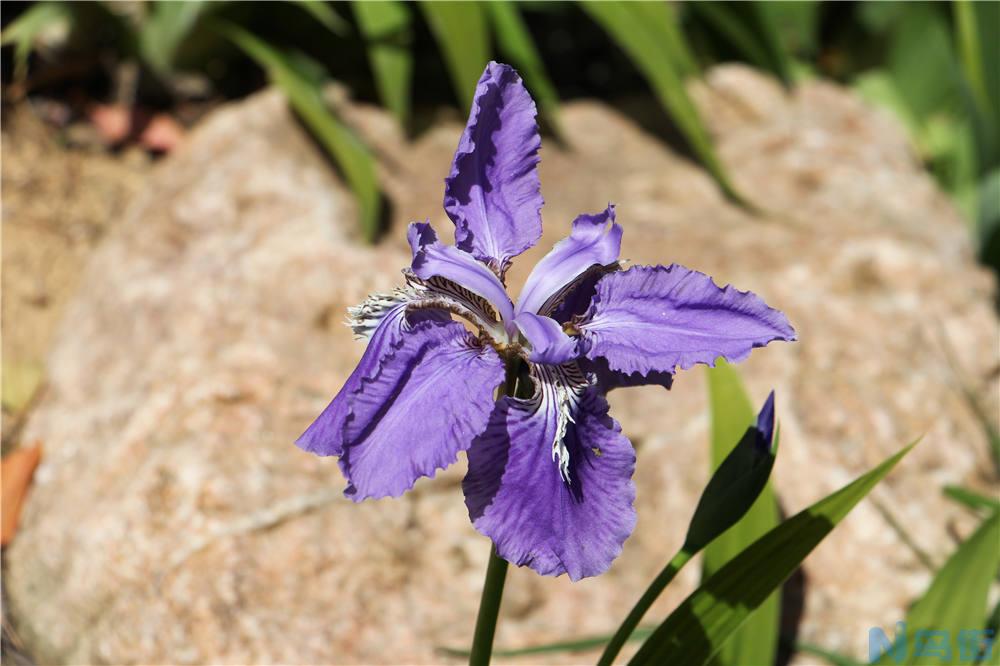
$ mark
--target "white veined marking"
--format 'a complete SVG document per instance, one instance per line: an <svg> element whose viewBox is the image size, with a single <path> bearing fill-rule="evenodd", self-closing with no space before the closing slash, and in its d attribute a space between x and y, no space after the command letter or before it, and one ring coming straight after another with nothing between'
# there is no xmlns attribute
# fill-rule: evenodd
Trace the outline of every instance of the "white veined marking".
<svg viewBox="0 0 1000 666"><path fill-rule="evenodd" d="M544 408L547 412L550 407L555 406L557 419L556 432L551 445L552 460L557 464L561 478L567 485L571 484L569 469L570 455L565 441L565 437L570 423L575 423L573 415L578 408L583 394L589 383L586 378L575 363L558 366L531 364L531 373L538 386L535 396L536 408Z"/></svg>
<svg viewBox="0 0 1000 666"><path fill-rule="evenodd" d="M387 317L402 317L407 309L434 308L445 310L464 318L499 342L506 341L506 336L496 320L494 310L487 300L450 281L435 277L428 280L420 280L408 270L403 270L408 284L404 287L397 288L391 293L374 293L359 305L348 308L347 324L359 339L369 339ZM405 318L401 324L405 329L407 325Z"/></svg>

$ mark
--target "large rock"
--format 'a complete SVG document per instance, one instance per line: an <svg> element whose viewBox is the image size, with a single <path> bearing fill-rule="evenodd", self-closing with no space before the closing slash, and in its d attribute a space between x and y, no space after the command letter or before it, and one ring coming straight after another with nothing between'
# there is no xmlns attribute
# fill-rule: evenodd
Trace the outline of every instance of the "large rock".
<svg viewBox="0 0 1000 666"><path fill-rule="evenodd" d="M49 359L50 389L26 426L25 436L45 441L46 456L9 558L6 585L18 631L45 662L128 663L422 663L445 661L434 647L469 643L489 543L470 527L458 485L465 464L418 484L404 499L354 504L338 495L344 483L333 460L304 455L290 444L344 381L363 349L340 323L345 307L396 283L407 256L403 223L428 216L448 232L439 201L461 124L441 124L408 145L378 111L348 106L343 112L378 148L394 214L388 239L373 249L356 241L354 204L272 91L212 113L183 148L164 161L92 261ZM682 262L757 292L788 313L802 340L757 351L744 370L756 402L776 388L783 443L775 475L782 506L791 513L834 489L920 434L925 440L875 494L939 561L973 522L937 491L943 483L990 484L985 438L957 388L963 381L994 397L998 388L982 366L996 355L997 327L989 278L975 267L964 224L915 159L898 127L836 86L811 81L787 97L775 83L743 68L716 69L696 92L734 179L768 214L754 217L726 202L703 172L605 104L567 103L562 117L574 151L546 143L541 166L547 227L541 248L520 259L510 281L515 285L578 211L596 211L613 199L626 232L623 253L635 262ZM516 569L510 573L497 643L509 646L610 631L678 544L706 475L707 418L703 373L689 370L668 394L655 388L613 394L613 411L638 447L638 528L607 575L575 584ZM813 555L805 567L803 639L862 654L869 625L891 626L930 576L870 504L863 505ZM660 616L697 582L693 566L656 607Z"/></svg>

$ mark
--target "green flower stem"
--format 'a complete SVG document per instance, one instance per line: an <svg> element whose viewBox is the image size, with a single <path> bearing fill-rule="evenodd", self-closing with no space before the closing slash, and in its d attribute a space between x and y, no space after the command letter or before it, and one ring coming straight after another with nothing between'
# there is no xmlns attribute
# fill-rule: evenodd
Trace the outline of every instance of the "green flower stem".
<svg viewBox="0 0 1000 666"><path fill-rule="evenodd" d="M508 566L508 562L498 556L495 546L491 544L489 559L469 660L470 666L486 666L490 663L496 627ZM502 394L508 396L516 395L518 374L520 363L516 358L507 362L505 382L502 388Z"/></svg>
<svg viewBox="0 0 1000 666"><path fill-rule="evenodd" d="M598 662L598 666L611 666L622 648L638 625L647 611L684 565L693 557L694 553L687 549L682 548L661 571L632 609L613 636L605 649Z"/></svg>
<svg viewBox="0 0 1000 666"><path fill-rule="evenodd" d="M491 545L490 555L473 640L469 661L470 666L487 666L490 662L495 632L508 566L508 562L500 558L496 553L495 547Z"/></svg>

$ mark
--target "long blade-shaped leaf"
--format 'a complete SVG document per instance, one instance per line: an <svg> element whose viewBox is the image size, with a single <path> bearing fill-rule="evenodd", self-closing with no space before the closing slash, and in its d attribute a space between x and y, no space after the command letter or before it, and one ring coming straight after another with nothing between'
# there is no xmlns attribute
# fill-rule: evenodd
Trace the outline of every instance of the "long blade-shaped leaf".
<svg viewBox="0 0 1000 666"><path fill-rule="evenodd" d="M1000 166L1000 80L1000 39L997 39L996 27L1000 22L1000 5L994 2L971 2L967 0L959 0L953 4L956 30L956 41L960 52L962 68L971 92L974 110L978 164L978 175L982 176L989 170Z"/></svg>
<svg viewBox="0 0 1000 666"><path fill-rule="evenodd" d="M217 28L266 70L276 86L283 91L292 106L337 164L358 199L363 233L370 242L378 235L381 201L374 160L365 145L331 112L322 99L319 81L314 78L314 64L293 57L271 46L232 24L219 22Z"/></svg>
<svg viewBox="0 0 1000 666"><path fill-rule="evenodd" d="M489 36L484 6L477 2L437 2L424 0L419 5L443 55L457 95L466 110L471 107L477 82L487 63L490 53Z"/></svg>
<svg viewBox="0 0 1000 666"><path fill-rule="evenodd" d="M650 664L682 664L693 666L707 663L721 648L725 642L768 597L801 563L808 555L853 508L900 460L912 448L911 444L850 484L801 512L769 532L732 560L699 587L660 625L643 645L630 663L636 666Z"/></svg>
<svg viewBox="0 0 1000 666"><path fill-rule="evenodd" d="M714 469L722 464L741 434L754 423L754 415L749 398L737 371L730 365L720 360L716 367L707 370L711 415L711 460ZM780 592L776 591L770 595L721 649L717 662L726 665L753 664L774 664L780 626ZM777 505L772 486L768 483L744 517L705 549L703 564L703 577L707 579L751 544L778 524L779 520Z"/></svg>
<svg viewBox="0 0 1000 666"><path fill-rule="evenodd" d="M516 6L508 0L494 0L486 4L493 25L498 47L504 58L518 69L529 89L538 103L540 113L551 129L560 139L564 138L558 118L558 96L545 70L544 65L527 28Z"/></svg>
<svg viewBox="0 0 1000 666"><path fill-rule="evenodd" d="M791 72L790 59L767 15L759 2L695 2L687 6L701 16L741 52L750 62L759 67L770 71L782 79L786 84L790 82Z"/></svg>
<svg viewBox="0 0 1000 666"><path fill-rule="evenodd" d="M1000 511L1000 499L993 497L987 497L966 488L954 485L949 485L944 487L943 492L949 498L973 510L977 510Z"/></svg>
<svg viewBox="0 0 1000 666"><path fill-rule="evenodd" d="M6 46L12 43L14 47L15 77L20 80L26 75L27 62L36 38L44 31L58 24L68 22L72 16L72 6L59 2L51 2L47 1L37 3L29 8L8 25L0 35L0 45Z"/></svg>
<svg viewBox="0 0 1000 666"><path fill-rule="evenodd" d="M410 113L413 58L410 48L412 40L410 11L405 3L394 0L388 0L381 2L357 2L352 5L360 29L366 40L369 58L381 100L404 128L408 121Z"/></svg>
<svg viewBox="0 0 1000 666"><path fill-rule="evenodd" d="M707 545L740 521L766 487L775 459L778 436L774 430L773 393L764 405L758 423L752 423L744 432L735 446L730 447L725 458L718 466L702 493L689 526L685 541L680 550L650 584L612 637L598 662L598 666L610 666L652 605L684 565Z"/></svg>
<svg viewBox="0 0 1000 666"><path fill-rule="evenodd" d="M293 0L295 4L308 13L334 34L343 37L350 33L350 26L346 20L337 13L330 4L322 0Z"/></svg>
<svg viewBox="0 0 1000 666"><path fill-rule="evenodd" d="M587 651L604 646L612 637L608 635L587 637L521 648L505 649L493 649L492 656L505 658L537 655L543 654ZM439 648L438 651L449 656L462 657L468 657L470 653L469 649L453 648ZM629 641L643 640L652 633L652 628L639 627L630 635Z"/></svg>
<svg viewBox="0 0 1000 666"><path fill-rule="evenodd" d="M661 22L649 20L651 9L645 5L655 3L625 3L588 0L582 6L632 60L651 86L664 109L682 133L694 152L722 189L731 199L743 203L744 201L729 180L717 156L707 131L694 104L685 90L682 73L689 64L678 60L678 56L684 49L678 42L680 31L665 31Z"/></svg>
<svg viewBox="0 0 1000 666"><path fill-rule="evenodd" d="M906 616L906 635L897 635L897 644L879 660L879 664L907 663L914 664L974 663L979 639L969 639L970 633L983 629L988 608L987 604L989 588L1000 567L1000 513L995 513L983 522L973 535L963 542L935 576L926 592L911 608ZM934 642L934 654L918 648L916 634L922 631L940 632ZM894 658L901 653L905 659Z"/></svg>
<svg viewBox="0 0 1000 666"><path fill-rule="evenodd" d="M164 1L153 3L151 12L140 28L139 37L139 45L140 53L145 60L157 73L164 74L170 70L179 47L189 35L202 14L213 8L213 4L195 0L181 2Z"/></svg>

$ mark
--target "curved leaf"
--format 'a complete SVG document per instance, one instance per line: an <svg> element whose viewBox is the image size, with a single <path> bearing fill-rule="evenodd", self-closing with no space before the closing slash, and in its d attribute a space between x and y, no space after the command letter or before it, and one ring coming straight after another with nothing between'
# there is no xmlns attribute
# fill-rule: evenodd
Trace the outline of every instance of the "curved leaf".
<svg viewBox="0 0 1000 666"><path fill-rule="evenodd" d="M915 443L905 448L850 484L801 512L764 535L707 580L694 592L662 623L642 646L630 663L634 665L684 664L690 666L705 664L720 650L727 640L747 619L794 571L808 555L833 529L913 447Z"/></svg>
<svg viewBox="0 0 1000 666"><path fill-rule="evenodd" d="M538 104L539 110L548 125L559 138L564 139L558 117L558 96L545 70L544 65L525 24L515 4L507 0L494 0L486 4L493 25L499 50L508 61L518 70Z"/></svg>
<svg viewBox="0 0 1000 666"><path fill-rule="evenodd" d="M732 365L720 360L715 367L707 369L711 417L711 459L713 467L720 467L730 454L733 444L747 428L753 425L755 417L746 391L738 373ZM725 665L756 664L774 664L780 627L780 590L775 590L721 649L716 661ZM768 482L743 518L706 548L703 561L703 580L707 579L760 537L779 524L777 503L772 486Z"/></svg>
<svg viewBox="0 0 1000 666"><path fill-rule="evenodd" d="M14 45L15 78L22 80L26 74L27 62L36 38L44 31L56 25L66 23L72 18L72 6L59 2L37 2L4 28L0 36L0 46Z"/></svg>
<svg viewBox="0 0 1000 666"><path fill-rule="evenodd" d="M717 468L703 491L696 508L683 546L647 588L609 642L598 662L598 666L610 666L624 645L634 633L645 614L684 565L700 550L738 523L753 505L766 486L774 463L778 437L774 430L773 393L764 405L757 423L751 422L744 432L735 446L727 448L727 455ZM743 651L748 657L756 657L761 651ZM771 663L743 661L739 663ZM776 639L777 628L773 632Z"/></svg>
<svg viewBox="0 0 1000 666"><path fill-rule="evenodd" d="M733 186L716 154L708 133L693 102L688 95L684 85L684 72L690 65L680 54L687 52L674 23L676 19L668 13L666 20L650 20L663 16L664 9L669 10L664 2L663 8L652 7L658 3L628 2L603 2L599 0L587 0L581 5L632 60L649 83L664 109L681 132L698 158L729 198L741 203L746 203Z"/></svg>
<svg viewBox="0 0 1000 666"><path fill-rule="evenodd" d="M481 3L468 1L448 2L422 1L419 5L443 55L457 95L466 111L471 107L477 83L490 57L490 48L485 11Z"/></svg>
<svg viewBox="0 0 1000 666"><path fill-rule="evenodd" d="M970 646L962 644L964 633L984 628L990 586L1000 567L1000 513L994 512L954 553L934 577L928 590L911 608L906 617L906 634L898 637L899 642L876 663L883 664L903 663L910 664L971 663L976 655L968 654ZM915 634L922 630L947 633L951 656L942 660L940 653L923 659L915 645ZM905 660L894 659L897 647L905 656Z"/></svg>
<svg viewBox="0 0 1000 666"><path fill-rule="evenodd" d="M411 14L405 3L394 0L386 0L381 2L357 2L352 5L359 27L367 42L368 55L375 78L380 98L401 125L405 126L410 116L411 96L411 77L413 65L413 58L410 48L412 40L411 27Z"/></svg>
<svg viewBox="0 0 1000 666"><path fill-rule="evenodd" d="M378 235L381 200L374 160L365 145L331 112L322 99L320 89L321 82L316 79L318 69L315 63L280 51L232 24L219 22L217 28L267 71L274 84L283 91L292 106L337 164L358 199L363 233L370 242Z"/></svg>

